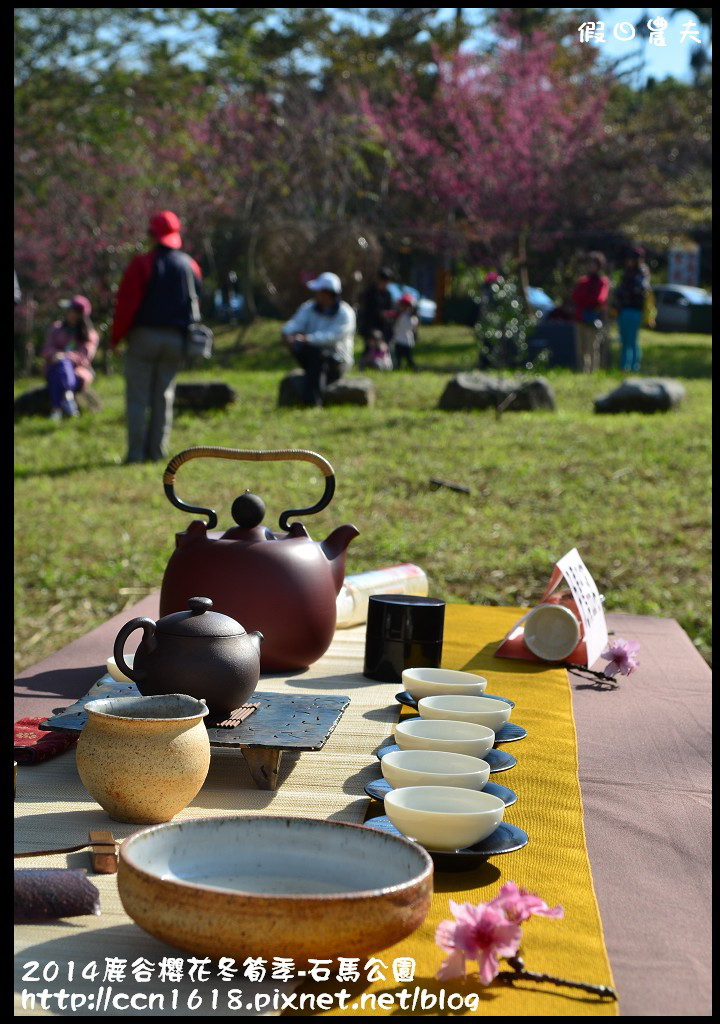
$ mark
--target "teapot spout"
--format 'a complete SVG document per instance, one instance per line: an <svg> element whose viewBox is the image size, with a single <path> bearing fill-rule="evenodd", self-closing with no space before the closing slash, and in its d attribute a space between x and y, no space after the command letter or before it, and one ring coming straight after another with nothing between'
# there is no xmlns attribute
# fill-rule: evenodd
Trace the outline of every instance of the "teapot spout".
<svg viewBox="0 0 720 1024"><path fill-rule="evenodd" d="M320 545L322 550L329 562L337 593L339 591L344 579L347 548L352 541L360 534L355 525L347 524L335 529Z"/></svg>
<svg viewBox="0 0 720 1024"><path fill-rule="evenodd" d="M249 639L252 641L253 646L258 653L260 652L260 643L264 640L264 636L262 632L258 631L253 631L248 634Z"/></svg>

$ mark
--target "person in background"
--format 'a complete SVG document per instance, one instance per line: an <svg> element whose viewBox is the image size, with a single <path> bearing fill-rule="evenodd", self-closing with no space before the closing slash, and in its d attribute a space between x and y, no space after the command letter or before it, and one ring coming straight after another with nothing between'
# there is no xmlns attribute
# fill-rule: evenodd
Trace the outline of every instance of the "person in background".
<svg viewBox="0 0 720 1024"><path fill-rule="evenodd" d="M14 271L14 304L15 306L19 305L22 301L22 293L20 288L18 279L16 271Z"/></svg>
<svg viewBox="0 0 720 1024"><path fill-rule="evenodd" d="M650 278L649 269L644 261L645 250L639 246L630 248L626 256L624 272L614 292L613 304L617 310L617 320L621 343L620 370L636 372L640 369L641 357L639 334L646 297L650 289Z"/></svg>
<svg viewBox="0 0 720 1024"><path fill-rule="evenodd" d="M366 369L393 370L393 361L389 346L383 336L381 331L377 330L373 332L368 340L366 349L360 360L360 367Z"/></svg>
<svg viewBox="0 0 720 1024"><path fill-rule="evenodd" d="M380 330L385 341L389 343L392 338L392 329L395 313L393 300L388 287L394 278L392 271L387 267L383 267L378 272L375 282L368 287L362 296L358 312L358 330L364 341L364 348L367 349L369 340L374 331Z"/></svg>
<svg viewBox="0 0 720 1024"><path fill-rule="evenodd" d="M416 314L413 296L403 293L398 304L398 313L393 325L393 337L392 337L395 367L401 369L403 362L407 362L408 367L414 371L418 369L415 363L413 353L416 340L419 319Z"/></svg>
<svg viewBox="0 0 720 1024"><path fill-rule="evenodd" d="M282 329L283 341L305 372L304 395L307 406L323 406L323 394L327 385L339 380L346 371L352 367L354 360L354 341L356 318L353 308L341 299L342 288L340 278L332 272L323 272L315 279L308 282L307 286L314 294L314 298L302 304Z"/></svg>
<svg viewBox="0 0 720 1024"><path fill-rule="evenodd" d="M176 377L184 358L186 331L192 321L191 287L199 297L202 277L198 264L182 251L181 222L172 211L160 211L149 220L148 233L152 249L132 258L120 283L111 335L111 348L115 349L124 338L127 342L125 365L128 445L125 463L155 462L167 458L172 425Z"/></svg>
<svg viewBox="0 0 720 1024"><path fill-rule="evenodd" d="M580 372L590 373L600 369L603 325L610 288L610 282L603 272L606 265L605 257L599 252L590 252L587 258L587 273L578 280L572 293L572 300L575 312L576 366Z"/></svg>
<svg viewBox="0 0 720 1024"><path fill-rule="evenodd" d="M92 361L98 346L99 338L90 318L92 308L88 299L81 295L75 295L61 304L65 310L63 319L53 323L48 332L41 354L45 364L44 370L50 394L51 410L50 419L57 422L64 417L77 417L79 413L75 395L93 381Z"/></svg>

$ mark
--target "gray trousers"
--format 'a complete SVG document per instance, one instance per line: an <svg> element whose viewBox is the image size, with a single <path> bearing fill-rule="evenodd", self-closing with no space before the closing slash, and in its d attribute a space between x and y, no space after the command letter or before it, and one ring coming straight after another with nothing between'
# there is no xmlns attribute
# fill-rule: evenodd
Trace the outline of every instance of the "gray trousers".
<svg viewBox="0 0 720 1024"><path fill-rule="evenodd" d="M158 461L169 455L169 440L172 426L176 376L182 362L184 351L184 331L175 328L139 326L128 332L125 357L126 403L128 438L127 462Z"/></svg>
<svg viewBox="0 0 720 1024"><path fill-rule="evenodd" d="M576 322L575 327L576 355L576 371L584 373L593 373L601 368L601 332L592 325Z"/></svg>

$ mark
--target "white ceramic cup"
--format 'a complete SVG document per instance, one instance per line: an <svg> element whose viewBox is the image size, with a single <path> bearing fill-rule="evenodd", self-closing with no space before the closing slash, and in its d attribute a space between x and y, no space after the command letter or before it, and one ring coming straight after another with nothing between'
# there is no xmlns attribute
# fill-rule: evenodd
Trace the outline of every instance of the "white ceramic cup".
<svg viewBox="0 0 720 1024"><path fill-rule="evenodd" d="M418 703L418 711L422 719L431 720L463 721L485 726L496 733L509 721L512 710L511 706L505 702L483 696L448 695L422 698Z"/></svg>
<svg viewBox="0 0 720 1024"><path fill-rule="evenodd" d="M386 754L381 759L382 773L387 782L395 789L411 786L446 786L482 790L489 780L490 766L486 761L472 756L445 751L416 750L397 750Z"/></svg>
<svg viewBox="0 0 720 1024"><path fill-rule="evenodd" d="M490 751L495 741L495 733L490 729L480 725L457 721L429 721L418 718L400 722L395 728L395 741L402 750L441 750L464 754L481 759Z"/></svg>
<svg viewBox="0 0 720 1024"><path fill-rule="evenodd" d="M126 682L131 683L132 681L119 667L116 662L114 656L111 656L106 659L106 667L107 671L116 682ZM125 654L125 660L130 669L133 669L134 655Z"/></svg>
<svg viewBox="0 0 720 1024"><path fill-rule="evenodd" d="M570 656L578 644L581 637L580 624L576 616L570 609L558 604L541 604L528 613L524 621L524 641L529 650L538 657L547 661L561 661Z"/></svg>
<svg viewBox="0 0 720 1024"><path fill-rule="evenodd" d="M437 695L452 694L481 695L487 687L487 681L485 677L464 671L426 667L415 667L403 670L402 682L406 690L416 699Z"/></svg>
<svg viewBox="0 0 720 1024"><path fill-rule="evenodd" d="M492 795L468 789L431 786L399 788L385 795L384 801L386 815L395 827L406 836L415 840L429 849L447 851L466 848L488 837L502 822L505 809L503 801Z"/></svg>

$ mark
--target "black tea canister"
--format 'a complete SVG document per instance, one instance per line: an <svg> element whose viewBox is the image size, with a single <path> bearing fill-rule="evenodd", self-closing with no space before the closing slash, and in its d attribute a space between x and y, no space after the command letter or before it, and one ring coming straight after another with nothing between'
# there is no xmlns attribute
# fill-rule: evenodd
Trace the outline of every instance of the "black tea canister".
<svg viewBox="0 0 720 1024"><path fill-rule="evenodd" d="M443 637L445 606L443 601L425 596L389 594L369 596L368 604L365 655L363 674L368 678L391 682L401 682L403 669L413 667L440 667Z"/></svg>

